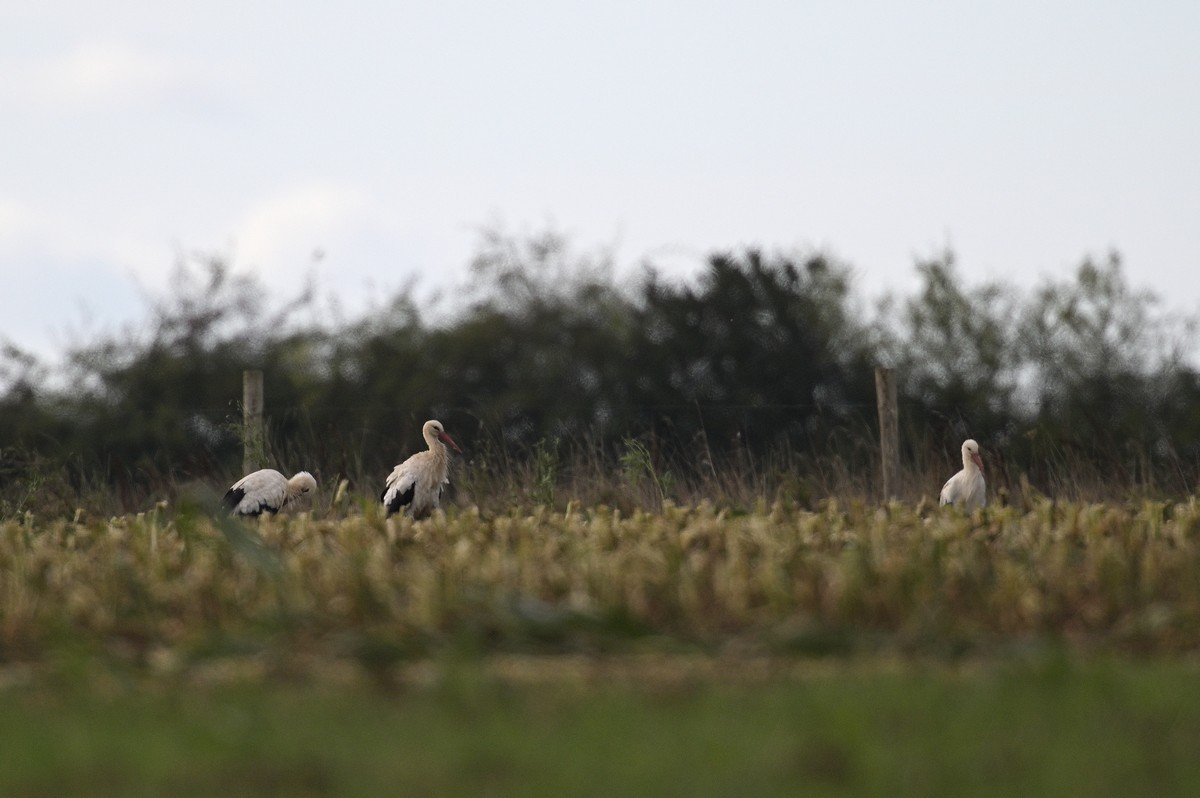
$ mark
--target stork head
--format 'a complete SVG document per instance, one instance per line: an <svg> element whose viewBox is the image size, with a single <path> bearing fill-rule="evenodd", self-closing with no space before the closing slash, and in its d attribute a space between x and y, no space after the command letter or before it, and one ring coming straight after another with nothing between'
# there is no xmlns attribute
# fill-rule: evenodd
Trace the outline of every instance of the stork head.
<svg viewBox="0 0 1200 798"><path fill-rule="evenodd" d="M445 432L443 425L438 420L428 420L423 427L423 434L427 441L437 440L460 453L463 452L449 434Z"/></svg>
<svg viewBox="0 0 1200 798"><path fill-rule="evenodd" d="M317 488L317 484L313 476L308 471L300 471L290 478L288 482L292 492L297 496L304 495L315 492Z"/></svg>
<svg viewBox="0 0 1200 798"><path fill-rule="evenodd" d="M973 463L980 471L984 471L978 443L973 439L967 439L962 446L962 452L964 467L967 467L968 463Z"/></svg>

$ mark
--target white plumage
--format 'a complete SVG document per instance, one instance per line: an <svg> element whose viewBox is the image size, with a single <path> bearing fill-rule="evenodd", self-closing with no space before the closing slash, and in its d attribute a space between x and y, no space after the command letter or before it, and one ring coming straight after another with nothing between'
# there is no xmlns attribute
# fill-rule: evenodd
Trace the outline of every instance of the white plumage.
<svg viewBox="0 0 1200 798"><path fill-rule="evenodd" d="M395 467L387 479L381 499L389 516L408 505L415 520L427 517L439 507L442 490L449 481L449 453L447 445L462 453L458 446L437 420L429 420L423 425L422 433L429 450L414 454Z"/></svg>
<svg viewBox="0 0 1200 798"><path fill-rule="evenodd" d="M947 481L941 491L939 500L941 505L953 505L962 507L965 511L970 512L977 508L982 508L986 503L986 486L983 474L983 466L977 442L969 438L962 445L963 468Z"/></svg>
<svg viewBox="0 0 1200 798"><path fill-rule="evenodd" d="M224 496L224 502L235 515L256 516L266 512L274 514L284 509L292 509L301 498L315 491L317 487L315 479L306 471L299 472L289 479L275 469L261 469L244 477L233 485Z"/></svg>

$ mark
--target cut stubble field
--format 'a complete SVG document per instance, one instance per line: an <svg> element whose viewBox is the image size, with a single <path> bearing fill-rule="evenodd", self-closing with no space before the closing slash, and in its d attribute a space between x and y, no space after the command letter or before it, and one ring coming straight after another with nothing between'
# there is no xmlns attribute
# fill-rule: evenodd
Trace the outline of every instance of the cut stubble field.
<svg viewBox="0 0 1200 798"><path fill-rule="evenodd" d="M1066 504L1044 501L974 513L828 502L815 512L779 503L742 514L705 505L629 515L601 507L492 516L458 509L423 522L382 518L368 505L336 517L304 515L244 523L186 505L112 519L41 520L30 516L0 522L0 788L6 794L681 794L1189 794L1200 782L1200 666L1200 504Z"/></svg>

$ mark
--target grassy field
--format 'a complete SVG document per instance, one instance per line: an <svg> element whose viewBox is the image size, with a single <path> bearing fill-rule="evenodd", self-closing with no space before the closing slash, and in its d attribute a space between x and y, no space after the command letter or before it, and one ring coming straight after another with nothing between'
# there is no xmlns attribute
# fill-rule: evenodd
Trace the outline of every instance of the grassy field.
<svg viewBox="0 0 1200 798"><path fill-rule="evenodd" d="M441 676L425 686L385 691L370 686L279 682L189 686L157 680L149 684L127 683L84 691L43 686L0 690L0 792L13 796L188 795L713 795L1034 795L1079 796L1194 795L1200 786L1200 672L1194 667L1103 662L1078 667L1053 658L1039 663L961 670L915 665L876 667L840 663L753 680L679 675L680 663L625 663L617 676L600 664L533 682L495 676L479 665L435 668ZM530 665L533 669L560 669L561 662Z"/></svg>
<svg viewBox="0 0 1200 798"><path fill-rule="evenodd" d="M1200 504L1030 504L968 516L936 509L827 504L815 512L778 504L739 514L703 506L627 516L601 507L492 516L466 509L425 522L380 518L367 506L336 517L297 516L244 524L184 506L113 519L42 520L29 515L0 523L0 795L694 794L699 795L1075 795L1196 794L1200 781Z"/></svg>

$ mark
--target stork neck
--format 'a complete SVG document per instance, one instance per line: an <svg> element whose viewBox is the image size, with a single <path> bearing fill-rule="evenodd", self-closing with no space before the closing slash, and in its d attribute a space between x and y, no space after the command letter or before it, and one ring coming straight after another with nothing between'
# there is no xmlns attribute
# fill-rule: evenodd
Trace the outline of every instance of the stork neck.
<svg viewBox="0 0 1200 798"><path fill-rule="evenodd" d="M444 460L448 459L448 449L442 442L432 435L427 435L425 438L429 449L438 460Z"/></svg>

